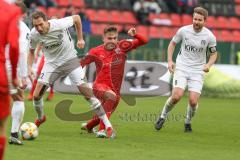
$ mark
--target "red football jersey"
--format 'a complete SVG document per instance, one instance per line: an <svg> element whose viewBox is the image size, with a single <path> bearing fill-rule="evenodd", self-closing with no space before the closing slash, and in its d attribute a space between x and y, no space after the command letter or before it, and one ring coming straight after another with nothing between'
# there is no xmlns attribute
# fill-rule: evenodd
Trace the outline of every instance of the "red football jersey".
<svg viewBox="0 0 240 160"><path fill-rule="evenodd" d="M15 5L10 4L2 0L0 0L0 28L0 76L1 74L0 83L0 93L7 93L8 91L8 84L6 71L5 64L5 48L7 44L10 44L9 54L12 67L12 77L16 79L16 71L18 59L19 51L19 28L18 30L19 17L21 14L21 10Z"/></svg>
<svg viewBox="0 0 240 160"><path fill-rule="evenodd" d="M96 79L94 83L94 85L99 83L104 84L108 86L119 95L120 92L124 70L125 62L127 58L127 57L126 53L138 47L139 46L146 44L148 41L146 38L138 34L136 34L133 39L126 39L119 41L115 49L111 51L105 50L104 45L101 45L92 49L88 52L88 55L84 57L81 61L81 65L84 66L89 64L93 62L95 62L96 68Z"/></svg>

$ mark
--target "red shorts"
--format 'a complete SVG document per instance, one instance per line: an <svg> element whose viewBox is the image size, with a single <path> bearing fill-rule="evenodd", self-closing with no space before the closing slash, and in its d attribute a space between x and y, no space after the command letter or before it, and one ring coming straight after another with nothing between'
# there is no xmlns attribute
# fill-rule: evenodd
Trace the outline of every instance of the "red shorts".
<svg viewBox="0 0 240 160"><path fill-rule="evenodd" d="M115 92L114 91L112 88L104 84L94 84L93 87L93 92L96 98L97 98L102 102L105 112L113 112L116 108L120 100L120 94L118 94ZM116 100L112 107L110 108L108 107L111 107L107 105L103 105L105 104L104 99L104 95L106 91L110 91L109 90L113 91L116 95Z"/></svg>
<svg viewBox="0 0 240 160"><path fill-rule="evenodd" d="M9 94L0 94L0 120L1 120L5 118L9 116L8 115L10 114L10 98Z"/></svg>

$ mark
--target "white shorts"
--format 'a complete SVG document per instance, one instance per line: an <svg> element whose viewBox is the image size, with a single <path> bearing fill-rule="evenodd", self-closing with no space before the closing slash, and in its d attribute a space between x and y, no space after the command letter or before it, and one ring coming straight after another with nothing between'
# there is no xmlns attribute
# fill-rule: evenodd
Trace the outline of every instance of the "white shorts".
<svg viewBox="0 0 240 160"><path fill-rule="evenodd" d="M174 74L173 82L173 86L174 88L176 87L184 89L185 91L186 87L188 87L188 91L191 91L196 92L201 94L202 89L204 80L204 74L198 73L192 73L184 71L178 70L176 70Z"/></svg>
<svg viewBox="0 0 240 160"><path fill-rule="evenodd" d="M79 66L73 69L70 65L70 64L63 66L57 66L50 63L45 63L47 64L44 64L43 68L39 77L38 78L38 82L49 86L54 84L55 81L60 78L66 78L68 75L71 82L72 84L78 86L84 83L86 83L84 79L85 77L85 72L81 66L79 62Z"/></svg>

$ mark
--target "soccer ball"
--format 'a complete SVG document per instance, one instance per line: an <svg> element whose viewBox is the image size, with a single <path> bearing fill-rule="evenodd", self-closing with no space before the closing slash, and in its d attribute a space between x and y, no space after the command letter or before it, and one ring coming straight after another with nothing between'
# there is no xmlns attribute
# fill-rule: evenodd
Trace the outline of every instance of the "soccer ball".
<svg viewBox="0 0 240 160"><path fill-rule="evenodd" d="M37 138L37 137L39 133L38 128L34 123L30 122L26 122L21 125L20 130L23 140L32 140L36 138Z"/></svg>

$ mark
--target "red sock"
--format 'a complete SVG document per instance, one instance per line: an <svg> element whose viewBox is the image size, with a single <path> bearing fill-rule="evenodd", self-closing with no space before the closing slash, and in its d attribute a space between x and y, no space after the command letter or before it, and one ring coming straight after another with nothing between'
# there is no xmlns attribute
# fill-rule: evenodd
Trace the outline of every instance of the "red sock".
<svg viewBox="0 0 240 160"><path fill-rule="evenodd" d="M90 130L91 130L96 126L99 124L100 120L97 116L94 116L94 118L88 122L86 127Z"/></svg>
<svg viewBox="0 0 240 160"><path fill-rule="evenodd" d="M54 94L53 87L50 87L50 94Z"/></svg>
<svg viewBox="0 0 240 160"><path fill-rule="evenodd" d="M33 95L37 82L37 79L34 79L34 81L32 85L31 92L30 90L30 95Z"/></svg>
<svg viewBox="0 0 240 160"><path fill-rule="evenodd" d="M106 129L105 128L105 126L102 120L100 120L99 127L99 131L102 130ZM109 119L111 115L111 112L107 112L106 114L108 118Z"/></svg>
<svg viewBox="0 0 240 160"><path fill-rule="evenodd" d="M0 160L3 160L4 151L5 149L6 137L4 136L5 137L1 136L0 139Z"/></svg>

